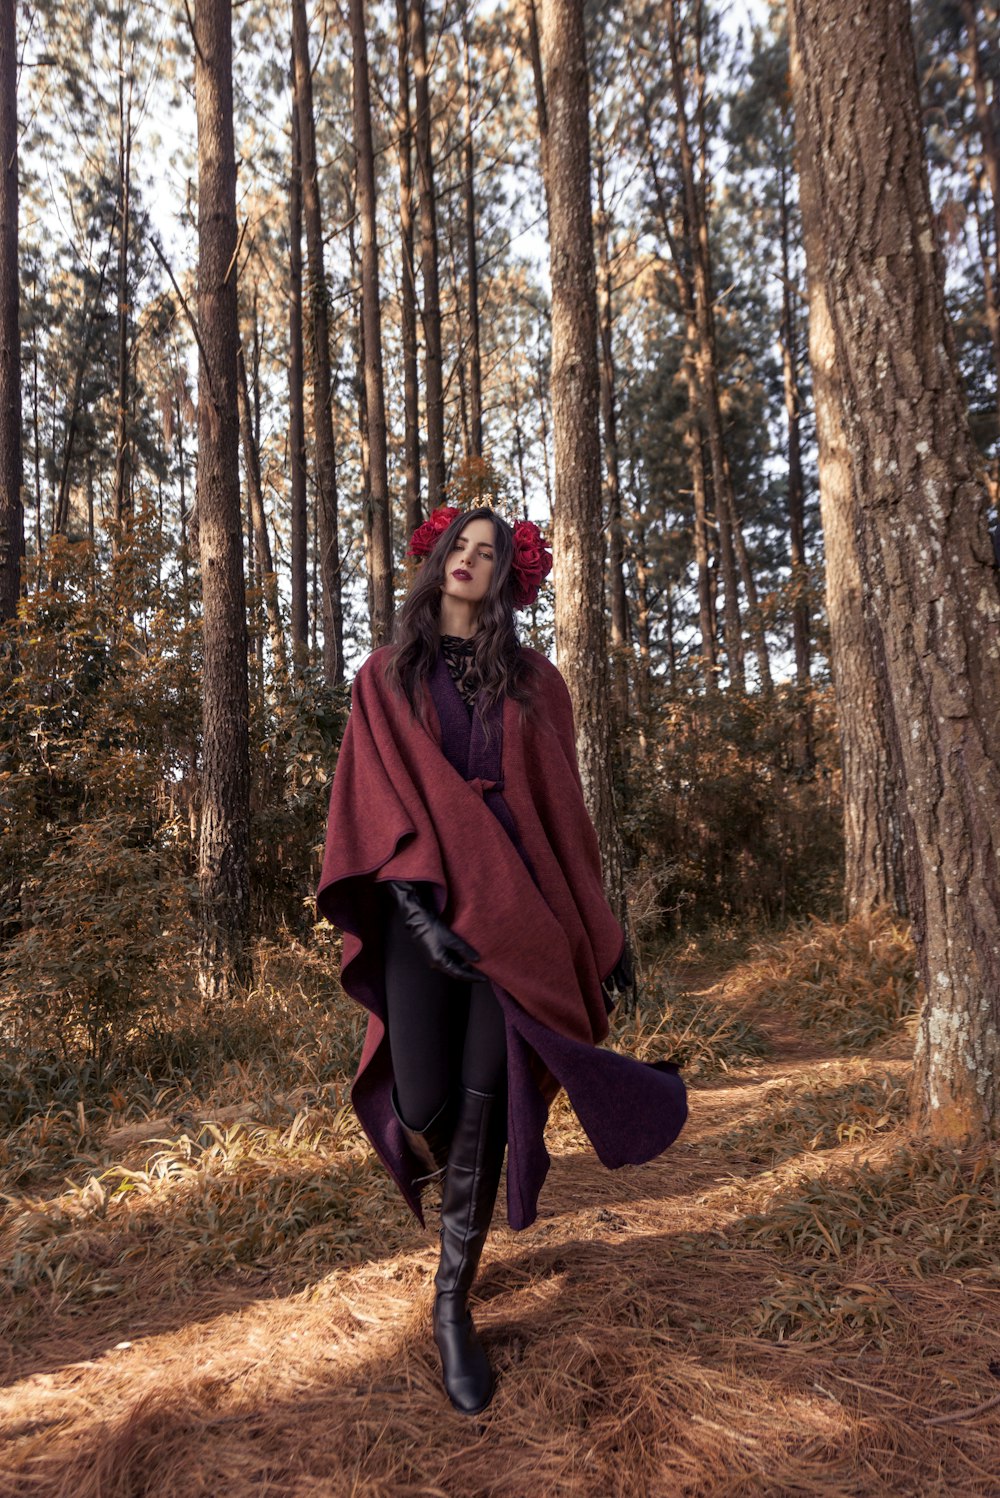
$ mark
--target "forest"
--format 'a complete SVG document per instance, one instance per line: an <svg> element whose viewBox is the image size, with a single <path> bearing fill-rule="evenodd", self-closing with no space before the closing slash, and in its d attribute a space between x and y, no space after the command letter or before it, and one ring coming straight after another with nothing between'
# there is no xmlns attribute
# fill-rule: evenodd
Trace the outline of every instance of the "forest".
<svg viewBox="0 0 1000 1498"><path fill-rule="evenodd" d="M241 0L0 0L0 1496L305 1498L309 1495L996 1495L1000 1465L1000 55L1000 6L985 0ZM611 1016L610 1049L680 1066L691 1112L678 1142L649 1164L604 1170L564 1093L552 1105L545 1139L553 1161L536 1226L518 1234L496 1219L477 1286L477 1318L498 1374L496 1400L472 1425L446 1408L426 1324L436 1237L399 1200L350 1103L366 1015L338 983L342 936L315 908L328 804L357 669L391 634L415 570L408 539L443 504L537 522L553 544L554 572L518 623L521 641L555 660L572 697L581 782L636 973Z"/></svg>

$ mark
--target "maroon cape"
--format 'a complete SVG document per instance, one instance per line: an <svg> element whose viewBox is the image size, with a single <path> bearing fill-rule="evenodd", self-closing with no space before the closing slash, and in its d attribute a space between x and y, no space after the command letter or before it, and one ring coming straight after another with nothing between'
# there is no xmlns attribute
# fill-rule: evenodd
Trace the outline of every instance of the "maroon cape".
<svg viewBox="0 0 1000 1498"><path fill-rule="evenodd" d="M469 714L441 656L426 690L426 727L384 680L385 648L368 657L354 680L352 707L334 775L323 869L317 899L320 912L344 931L341 983L369 1012L367 1034L351 1098L372 1144L422 1222L417 1165L391 1108L392 1066L387 1036L382 941L375 883L397 878L430 884L442 919L481 954L475 967L490 979L505 1013L508 1048L508 1220L514 1229L531 1225L549 1162L542 1136L550 1102L562 1085L601 1161L611 1167L648 1161L672 1143L687 1117L684 1087L672 1063L645 1064L598 1046L610 1028L601 984L622 954L623 933L604 897L597 839L584 802L577 762L570 695L556 667L534 650L523 651L534 668L532 700L527 710L509 699L485 718Z"/></svg>

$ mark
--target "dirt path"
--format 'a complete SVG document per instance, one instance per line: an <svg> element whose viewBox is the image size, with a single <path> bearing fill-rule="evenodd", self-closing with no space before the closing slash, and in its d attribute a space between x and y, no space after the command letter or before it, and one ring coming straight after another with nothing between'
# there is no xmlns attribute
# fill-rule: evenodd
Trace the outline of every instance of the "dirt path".
<svg viewBox="0 0 1000 1498"><path fill-rule="evenodd" d="M876 1336L848 1334L819 1345L758 1335L755 1315L788 1266L725 1235L750 1210L757 1210L819 1154L799 1151L779 1166L747 1129L804 1088L832 1092L871 1072L902 1075L905 1046L873 1060L835 1059L774 1023L775 1055L693 1092L690 1124L676 1147L650 1165L610 1173L600 1166L571 1116L557 1111L550 1137L553 1164L536 1226L521 1235L497 1225L486 1249L475 1314L500 1376L497 1396L486 1416L470 1421L451 1412L440 1389L429 1323L436 1244L383 1192L359 1264L267 1274L194 1269L162 1291L142 1254L113 1266L119 1288L85 1309L46 1311L10 1356L0 1400L0 1493L81 1498L316 1498L320 1495L504 1495L513 1498L774 1494L1000 1494L1000 1408L933 1425L935 1416L983 1407L1000 1384L988 1371L988 1353L1000 1359L1000 1294L986 1286L912 1282L894 1320ZM87 1251L103 1251L98 1231Z"/></svg>

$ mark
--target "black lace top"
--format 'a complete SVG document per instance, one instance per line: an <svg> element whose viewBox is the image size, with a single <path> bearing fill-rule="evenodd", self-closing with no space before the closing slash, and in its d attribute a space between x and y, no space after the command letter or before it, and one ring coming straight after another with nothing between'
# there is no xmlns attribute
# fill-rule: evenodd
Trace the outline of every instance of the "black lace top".
<svg viewBox="0 0 1000 1498"><path fill-rule="evenodd" d="M475 669L474 658L475 647L473 638L466 639L445 634L441 638L441 647L449 672L470 712L474 707L480 683Z"/></svg>

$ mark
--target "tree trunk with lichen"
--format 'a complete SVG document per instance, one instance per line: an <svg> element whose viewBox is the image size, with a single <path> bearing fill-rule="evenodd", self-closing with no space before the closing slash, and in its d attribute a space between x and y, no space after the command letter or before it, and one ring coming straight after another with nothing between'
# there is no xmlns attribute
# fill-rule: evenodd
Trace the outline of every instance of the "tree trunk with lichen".
<svg viewBox="0 0 1000 1498"><path fill-rule="evenodd" d="M807 268L809 323L809 351L818 447L819 491L824 542L825 596L841 758L844 844L845 905L850 916L888 906L903 916L907 914L902 848L903 812L893 749L884 722L873 658L862 608L862 577L856 537L856 502L853 464L844 425L834 343L823 273L823 250L819 205L807 150L799 152L799 193ZM799 61L793 46L791 53L792 77L796 76Z"/></svg>
<svg viewBox="0 0 1000 1498"><path fill-rule="evenodd" d="M585 797L598 834L609 899L624 922L625 912L622 846L616 818L611 772L610 687L604 608L596 275L591 208L588 77L582 0L545 0L541 13L541 55L548 126L546 143L552 309L551 387L555 462L554 537L556 643L558 662L573 698L580 769Z"/></svg>
<svg viewBox="0 0 1000 1498"><path fill-rule="evenodd" d="M918 1031L913 1099L916 1118L937 1137L955 1142L996 1131L1000 1118L1000 594L987 525L988 486L969 428L955 363L921 138L918 85L908 3L895 0L872 6L853 0L832 8L818 0L791 0L796 45L795 100L802 149L821 216L822 277L855 481L855 519L862 602L886 733L900 770L907 820L904 852L909 902L926 994Z"/></svg>

